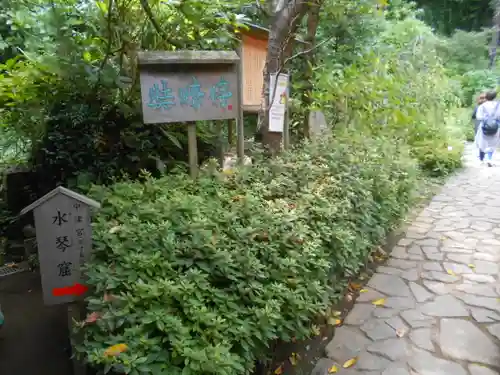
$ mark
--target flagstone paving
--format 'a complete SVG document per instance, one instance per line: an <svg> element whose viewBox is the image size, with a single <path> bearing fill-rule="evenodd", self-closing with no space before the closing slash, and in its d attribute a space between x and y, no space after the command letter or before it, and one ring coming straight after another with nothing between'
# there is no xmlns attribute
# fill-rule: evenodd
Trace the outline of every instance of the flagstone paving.
<svg viewBox="0 0 500 375"><path fill-rule="evenodd" d="M500 285L499 281L500 247L500 166L491 168L475 165L474 150L469 146L465 155L466 168L448 181L442 190L418 216L394 248L386 265L379 267L367 285L367 292L361 293L354 307L326 347L325 358L320 358L311 375L327 375L332 366L337 366L339 375L487 375L500 374ZM341 365L355 356L358 360L352 367L345 369ZM376 306L371 302L382 298L384 303Z"/></svg>

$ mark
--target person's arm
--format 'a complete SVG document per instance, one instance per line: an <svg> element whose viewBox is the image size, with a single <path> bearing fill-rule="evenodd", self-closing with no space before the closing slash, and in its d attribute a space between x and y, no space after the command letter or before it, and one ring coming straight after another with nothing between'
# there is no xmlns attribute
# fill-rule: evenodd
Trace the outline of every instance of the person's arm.
<svg viewBox="0 0 500 375"><path fill-rule="evenodd" d="M484 108L484 103L477 108L476 115L476 119L481 121L485 120L486 116L486 114Z"/></svg>
<svg viewBox="0 0 500 375"><path fill-rule="evenodd" d="M475 107L472 114L472 120L475 120L476 119L477 109L478 111L478 106L475 106Z"/></svg>

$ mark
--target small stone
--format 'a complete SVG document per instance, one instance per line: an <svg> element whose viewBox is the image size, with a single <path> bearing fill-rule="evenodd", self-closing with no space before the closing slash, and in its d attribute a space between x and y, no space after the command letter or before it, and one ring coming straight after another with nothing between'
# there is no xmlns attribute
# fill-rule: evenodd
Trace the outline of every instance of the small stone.
<svg viewBox="0 0 500 375"><path fill-rule="evenodd" d="M375 308L375 305L370 304L358 303L360 304L355 304L353 308L348 315L344 322L350 325L359 325L363 324L366 320L370 318L372 312Z"/></svg>
<svg viewBox="0 0 500 375"><path fill-rule="evenodd" d="M403 297L410 296L410 291L408 287L401 278L393 275L375 274L372 278L367 284L374 289L389 296L399 296Z"/></svg>
<svg viewBox="0 0 500 375"><path fill-rule="evenodd" d="M402 340L399 338L393 338L382 341L378 341L368 346L367 349L369 352L377 354L382 355L394 361L406 357L409 351L406 341Z"/></svg>
<svg viewBox="0 0 500 375"><path fill-rule="evenodd" d="M432 281L438 281L446 283L453 283L459 280L460 279L456 276L441 272L435 271L429 271L427 272L423 272L421 276L425 279Z"/></svg>
<svg viewBox="0 0 500 375"><path fill-rule="evenodd" d="M432 333L431 329L427 328L422 328L420 329L412 330L409 335L410 339L417 347L430 351L435 351L434 346L432 342Z"/></svg>
<svg viewBox="0 0 500 375"><path fill-rule="evenodd" d="M497 297L497 294L494 289L490 286L482 284L471 284L465 283L467 284L461 284L456 286L456 289L463 292L474 295L478 296L493 297Z"/></svg>
<svg viewBox="0 0 500 375"><path fill-rule="evenodd" d="M407 326L399 316L395 316L391 318L386 320L385 323L390 326L393 330L393 332L394 332L400 329L405 329L408 327Z"/></svg>
<svg viewBox="0 0 500 375"><path fill-rule="evenodd" d="M420 375L467 375L465 369L457 363L435 357L430 353L424 350L414 349L412 354L408 360L409 365Z"/></svg>
<svg viewBox="0 0 500 375"><path fill-rule="evenodd" d="M417 263L415 261L411 261L398 259L391 259L393 258L389 259L388 264L390 267L397 268L403 270L412 269L417 267Z"/></svg>
<svg viewBox="0 0 500 375"><path fill-rule="evenodd" d="M464 317L469 316L469 314L463 303L453 296L449 295L442 295L444 296L439 296L433 301L425 304L419 309L423 314L431 316L444 317Z"/></svg>
<svg viewBox="0 0 500 375"><path fill-rule="evenodd" d="M433 318L423 315L420 311L416 310L408 310L401 312L401 316L411 327L412 328L417 328L430 327L435 323Z"/></svg>
<svg viewBox="0 0 500 375"><path fill-rule="evenodd" d="M329 342L325 349L327 357L342 363L356 356L365 349L365 348L370 342L370 340L354 329L350 327L342 326L336 330L334 338Z"/></svg>
<svg viewBox="0 0 500 375"><path fill-rule="evenodd" d="M328 358L320 358L319 360L312 371L311 375L330 375L329 370L334 365L340 368L341 366L339 365L334 361Z"/></svg>
<svg viewBox="0 0 500 375"><path fill-rule="evenodd" d="M500 374L496 371L494 371L491 369L480 365L474 364L470 364L468 367L471 375L497 375Z"/></svg>
<svg viewBox="0 0 500 375"><path fill-rule="evenodd" d="M464 254L448 253L446 258L454 262L459 263L466 264L470 264L472 261L473 256L472 255Z"/></svg>
<svg viewBox="0 0 500 375"><path fill-rule="evenodd" d="M434 297L434 295L428 292L426 289L419 285L413 282L409 283L410 288L414 295L417 302L421 303L425 301Z"/></svg>
<svg viewBox="0 0 500 375"><path fill-rule="evenodd" d="M371 371L381 370L387 367L390 363L388 360L382 357L372 354L368 352L364 352L358 356L358 360L356 363L356 369L360 370Z"/></svg>
<svg viewBox="0 0 500 375"><path fill-rule="evenodd" d="M473 317L478 323L491 323L496 321L500 321L500 315L492 311L486 309L474 307L471 307L470 310Z"/></svg>
<svg viewBox="0 0 500 375"><path fill-rule="evenodd" d="M494 277L490 275L483 275L472 273L474 274L464 274L463 276L464 280L466 280L477 283L494 283L495 281Z"/></svg>
<svg viewBox="0 0 500 375"><path fill-rule="evenodd" d="M394 329L389 326L385 321L381 320L370 320L365 323L360 327L362 331L366 333L369 338L375 341L389 338L394 337Z"/></svg>
<svg viewBox="0 0 500 375"><path fill-rule="evenodd" d="M485 334L470 321L458 319L442 319L440 328L439 343L442 352L447 356L463 361L477 362L486 364L497 365L500 360L500 353L495 343Z"/></svg>

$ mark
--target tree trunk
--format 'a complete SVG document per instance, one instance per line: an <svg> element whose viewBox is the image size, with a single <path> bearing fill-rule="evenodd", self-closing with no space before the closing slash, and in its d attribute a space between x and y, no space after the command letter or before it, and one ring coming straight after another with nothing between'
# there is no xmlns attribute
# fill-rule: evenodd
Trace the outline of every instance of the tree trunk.
<svg viewBox="0 0 500 375"><path fill-rule="evenodd" d="M306 53L302 56L303 58L304 73L303 78L304 85L302 95L302 101L304 108L302 127L300 134L301 138L309 138L310 132L309 115L311 111L313 88L313 68L315 65L315 59L316 55L315 51L316 39L316 34L319 23L320 8L321 8L323 1L321 0L313 0L310 5L309 12L307 16L307 34L305 42L308 44L304 47L307 49Z"/></svg>
<svg viewBox="0 0 500 375"><path fill-rule="evenodd" d="M308 7L306 0L292 0L285 4L283 8L275 13L273 19L269 34L268 47L266 62L263 74L263 85L261 105L259 113L259 132L261 132L263 144L274 154L280 150L281 144L282 134L269 132L270 82L269 78L271 73L277 73L282 71L285 51L288 51L289 46L293 41L295 32Z"/></svg>

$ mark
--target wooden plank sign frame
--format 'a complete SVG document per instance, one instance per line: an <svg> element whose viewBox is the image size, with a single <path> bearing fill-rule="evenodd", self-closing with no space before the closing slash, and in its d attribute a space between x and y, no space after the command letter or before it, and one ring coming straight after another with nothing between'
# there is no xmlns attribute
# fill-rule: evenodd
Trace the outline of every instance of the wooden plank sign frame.
<svg viewBox="0 0 500 375"><path fill-rule="evenodd" d="M188 122L188 145L190 173L193 178L197 177L198 167L196 131L196 121L236 119L238 132L238 158L243 161L243 123L241 89L241 75L240 58L235 51L152 51L150 52L139 52L138 59L140 70L140 77L143 117L144 124L183 122Z"/></svg>

